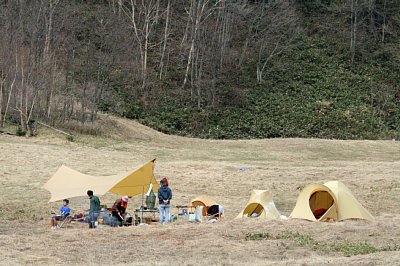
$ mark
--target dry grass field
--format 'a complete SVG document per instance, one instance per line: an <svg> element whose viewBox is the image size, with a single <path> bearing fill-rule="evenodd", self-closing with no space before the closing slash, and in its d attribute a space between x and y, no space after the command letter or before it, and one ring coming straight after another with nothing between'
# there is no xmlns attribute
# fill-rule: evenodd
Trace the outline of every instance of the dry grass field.
<svg viewBox="0 0 400 266"><path fill-rule="evenodd" d="M165 135L131 121L113 118L103 118L103 135L99 137L78 136L73 143L61 136L42 128L37 137L29 138L0 135L0 265L29 264L82 264L180 265L235 265L239 264L252 265L326 265L400 265L400 142L390 141L349 141L306 139L284 139L225 141L192 139ZM90 231L84 223L73 223L62 229L51 230L49 222L49 208L58 208L60 203L51 205L47 203L51 195L41 187L62 164L91 175L107 175L128 171L156 157L156 178L167 176L173 191L173 205L187 204L192 197L206 193L225 206L226 215L221 222L206 224L174 223L166 226L156 225L117 228L101 227ZM358 200L376 217L372 222L352 220L333 223L318 223L299 220L273 221L266 222L254 219L233 220L246 203L252 189L269 189L274 196L274 201L281 214L289 216L299 193L304 186L313 182L322 183L329 180L340 180L351 189ZM88 200L84 197L72 199L70 205L75 212L80 212L88 207ZM109 194L101 197L102 203L111 205L118 196ZM130 212L140 205L140 197L131 201L128 208ZM250 170L241 171L244 166Z"/></svg>

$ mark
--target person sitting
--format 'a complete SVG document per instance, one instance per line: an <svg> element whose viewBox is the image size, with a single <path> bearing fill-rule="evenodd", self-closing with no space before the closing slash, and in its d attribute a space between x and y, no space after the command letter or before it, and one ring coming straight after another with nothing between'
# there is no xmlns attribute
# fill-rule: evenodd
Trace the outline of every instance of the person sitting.
<svg viewBox="0 0 400 266"><path fill-rule="evenodd" d="M63 220L70 219L70 214L71 210L69 206L69 202L68 198L63 200L63 204L60 208L60 214L58 215L53 216L51 219L51 223L52 229L57 229L58 227L58 221ZM52 211L53 214L56 214L54 213L56 212Z"/></svg>
<svg viewBox="0 0 400 266"><path fill-rule="evenodd" d="M112 215L114 220L117 221L118 225L122 226L122 220L123 222L126 213L126 209L128 204L128 200L129 200L128 196L124 196L121 198L116 200L112 208Z"/></svg>

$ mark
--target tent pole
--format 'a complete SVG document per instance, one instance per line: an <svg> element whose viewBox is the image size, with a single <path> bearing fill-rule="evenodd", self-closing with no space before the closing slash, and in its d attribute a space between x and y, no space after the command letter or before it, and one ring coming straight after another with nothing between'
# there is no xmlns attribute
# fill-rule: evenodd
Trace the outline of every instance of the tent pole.
<svg viewBox="0 0 400 266"><path fill-rule="evenodd" d="M139 223L143 223L143 217L144 203L144 186L142 186L142 197L141 212L141 222Z"/></svg>

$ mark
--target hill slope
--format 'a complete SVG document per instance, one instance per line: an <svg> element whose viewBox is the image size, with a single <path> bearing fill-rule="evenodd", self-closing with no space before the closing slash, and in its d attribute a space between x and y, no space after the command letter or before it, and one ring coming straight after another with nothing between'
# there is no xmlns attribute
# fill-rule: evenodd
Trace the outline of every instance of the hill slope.
<svg viewBox="0 0 400 266"><path fill-rule="evenodd" d="M139 5L136 1L120 0L60 1L49 0L45 1L1 1L0 9L0 56L0 128L4 122L20 125L19 134L28 133L36 120L59 126L75 123L85 125L97 119L99 111L139 120L152 128L172 134L217 139L241 139L287 137L312 137L332 139L388 139L399 138L400 124L400 47L400 6L397 0L360 0L354 1L332 0L211 1L207 0L145 1Z"/></svg>

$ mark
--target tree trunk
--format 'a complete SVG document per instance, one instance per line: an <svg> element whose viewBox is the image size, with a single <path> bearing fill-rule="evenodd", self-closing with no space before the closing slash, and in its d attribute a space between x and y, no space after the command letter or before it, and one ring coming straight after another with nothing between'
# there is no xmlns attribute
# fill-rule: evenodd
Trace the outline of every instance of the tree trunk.
<svg viewBox="0 0 400 266"><path fill-rule="evenodd" d="M0 127L1 129L4 125L3 124L3 88L4 80L2 75L0 82Z"/></svg>
<svg viewBox="0 0 400 266"><path fill-rule="evenodd" d="M381 37L381 42L385 42L385 38L386 22L386 2L388 1L384 0L383 7L383 16L382 14L383 18L382 28Z"/></svg>
<svg viewBox="0 0 400 266"><path fill-rule="evenodd" d="M353 65L355 56L356 48L356 43L357 23L357 15L358 7L357 0L352 0L351 5L351 40L350 45L351 61L350 59L351 65Z"/></svg>
<svg viewBox="0 0 400 266"><path fill-rule="evenodd" d="M12 96L13 90L16 80L17 76L18 64L18 54L16 49L15 56L15 71L13 81L11 83L9 92L7 102L5 108L3 119L3 124L4 124L6 119L8 110L10 105L10 101Z"/></svg>
<svg viewBox="0 0 400 266"><path fill-rule="evenodd" d="M201 0L197 3L197 7L195 1L192 1L193 5L193 8L191 8L191 12L189 15L189 19L191 20L192 24L191 39L191 43L188 55L188 61L187 59L186 69L183 82L182 88L184 88L188 80L189 70L190 72L190 66L192 65L193 55L195 51L196 47L195 48L198 32L198 31L203 13L205 6L207 3L207 1L203 2L203 4ZM191 89L191 94L193 97L193 92Z"/></svg>
<svg viewBox="0 0 400 266"><path fill-rule="evenodd" d="M131 0L131 11L130 9L131 15L131 22L134 29L134 31L135 37L139 45L140 58L141 64L141 75L143 79L144 67L144 50L142 46L142 39L140 34L139 33L138 26L136 20L136 12L135 3ZM142 87L144 83L144 82L142 79Z"/></svg>
<svg viewBox="0 0 400 266"><path fill-rule="evenodd" d="M50 45L51 41L51 37L53 25L53 17L55 9L59 1L60 0L50 0L49 3L49 12L48 19L46 27L47 28L45 37L44 52L45 62L49 59Z"/></svg>
<svg viewBox="0 0 400 266"><path fill-rule="evenodd" d="M160 61L160 65L159 67L160 69L159 76L160 81L162 78L164 64L164 60L167 43L168 37L168 31L170 12L170 1L168 1L168 3L166 13L166 22L164 32L164 39L163 44Z"/></svg>
<svg viewBox="0 0 400 266"><path fill-rule="evenodd" d="M142 76L142 88L143 90L146 86L147 72L147 58L148 54L149 36L149 24L150 22L148 17L146 17L145 22L145 32L144 51L143 63Z"/></svg>

